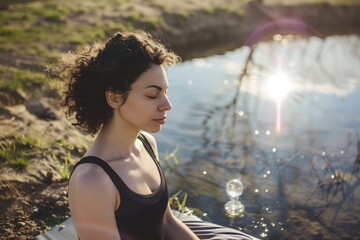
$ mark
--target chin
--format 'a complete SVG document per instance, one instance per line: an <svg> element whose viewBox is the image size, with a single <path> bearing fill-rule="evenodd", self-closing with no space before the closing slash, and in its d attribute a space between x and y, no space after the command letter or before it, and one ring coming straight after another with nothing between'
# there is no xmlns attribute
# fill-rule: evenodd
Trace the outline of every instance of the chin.
<svg viewBox="0 0 360 240"><path fill-rule="evenodd" d="M157 127L150 128L144 129L142 130L149 133L156 133L160 131L161 130L161 126Z"/></svg>

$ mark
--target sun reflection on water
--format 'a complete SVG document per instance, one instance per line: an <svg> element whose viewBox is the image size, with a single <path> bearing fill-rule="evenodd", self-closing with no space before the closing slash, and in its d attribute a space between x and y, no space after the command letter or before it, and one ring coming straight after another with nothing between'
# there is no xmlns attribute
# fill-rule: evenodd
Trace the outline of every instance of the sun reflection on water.
<svg viewBox="0 0 360 240"><path fill-rule="evenodd" d="M273 99L278 100L283 100L288 94L291 90L291 86L290 84L289 77L284 73L280 72L273 75L268 78L267 83L267 91L270 97L271 96Z"/></svg>
<svg viewBox="0 0 360 240"><path fill-rule="evenodd" d="M269 77L267 80L266 89L266 91L271 98L275 100L276 106L276 131L279 133L281 130L281 126L282 106L282 102L287 96L291 90L292 89L291 84L289 80L289 77L283 72L277 72Z"/></svg>

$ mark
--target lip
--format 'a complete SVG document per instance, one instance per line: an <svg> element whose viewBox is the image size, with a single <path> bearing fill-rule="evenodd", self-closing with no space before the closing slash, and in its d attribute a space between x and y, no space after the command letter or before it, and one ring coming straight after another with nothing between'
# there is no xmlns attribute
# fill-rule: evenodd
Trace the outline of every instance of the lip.
<svg viewBox="0 0 360 240"><path fill-rule="evenodd" d="M162 125L165 124L166 117L162 117L164 118L153 119L154 121Z"/></svg>

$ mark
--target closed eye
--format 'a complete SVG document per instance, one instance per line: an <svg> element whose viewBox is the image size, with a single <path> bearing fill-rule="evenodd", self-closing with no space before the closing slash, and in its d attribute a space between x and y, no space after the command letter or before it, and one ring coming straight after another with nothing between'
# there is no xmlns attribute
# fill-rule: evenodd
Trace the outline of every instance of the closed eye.
<svg viewBox="0 0 360 240"><path fill-rule="evenodd" d="M146 96L150 99L155 99L157 97L155 96Z"/></svg>

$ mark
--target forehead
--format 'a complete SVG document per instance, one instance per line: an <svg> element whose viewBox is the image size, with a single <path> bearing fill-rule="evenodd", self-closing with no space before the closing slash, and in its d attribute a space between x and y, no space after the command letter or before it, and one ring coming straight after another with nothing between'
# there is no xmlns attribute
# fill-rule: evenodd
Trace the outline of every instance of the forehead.
<svg viewBox="0 0 360 240"><path fill-rule="evenodd" d="M162 88L167 88L168 84L168 82L165 70L163 66L159 65L152 64L150 68L139 76L137 80L133 83L133 88L144 88L147 86L152 85L156 85Z"/></svg>

